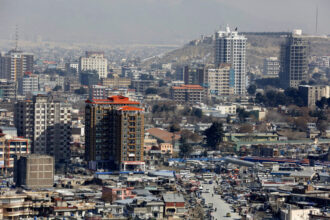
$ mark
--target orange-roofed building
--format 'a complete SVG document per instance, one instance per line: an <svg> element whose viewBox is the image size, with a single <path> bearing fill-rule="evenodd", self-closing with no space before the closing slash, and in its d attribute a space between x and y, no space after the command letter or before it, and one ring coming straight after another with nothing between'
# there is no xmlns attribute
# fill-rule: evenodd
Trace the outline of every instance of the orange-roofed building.
<svg viewBox="0 0 330 220"><path fill-rule="evenodd" d="M139 107L140 103L123 96L112 96L105 99L91 99L86 101L85 117L86 121L85 128L85 156L87 161L89 162L90 168L95 169L120 170L144 170L144 160L143 156L144 148L144 116L143 109Z"/></svg>
<svg viewBox="0 0 330 220"><path fill-rule="evenodd" d="M181 104L186 103L193 103L191 104L197 103L201 103L204 101L205 95L205 88L199 85L182 85L180 86L173 86L171 89L171 98L176 102Z"/></svg>

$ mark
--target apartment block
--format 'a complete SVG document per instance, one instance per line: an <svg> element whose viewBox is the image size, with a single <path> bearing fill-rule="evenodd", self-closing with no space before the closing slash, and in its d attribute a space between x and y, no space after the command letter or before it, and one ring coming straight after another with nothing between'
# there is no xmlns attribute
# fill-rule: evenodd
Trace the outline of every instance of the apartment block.
<svg viewBox="0 0 330 220"><path fill-rule="evenodd" d="M114 75L114 77L112 78L104 78L101 80L101 84L104 86L108 86L114 88L128 88L131 84L131 80L130 78L120 77L118 75Z"/></svg>
<svg viewBox="0 0 330 220"><path fill-rule="evenodd" d="M22 186L33 189L44 188L48 188L53 186L54 182L54 158L50 156L46 155L31 154L27 156L21 156L15 163L15 167L14 180L17 186Z"/></svg>
<svg viewBox="0 0 330 220"><path fill-rule="evenodd" d="M205 95L205 90L202 86L198 85L182 85L182 86L175 87L177 86L171 87L170 91L171 95L171 99L178 103L182 104L185 103L189 103L193 104L197 103L201 103L204 101Z"/></svg>
<svg viewBox="0 0 330 220"><path fill-rule="evenodd" d="M39 84L38 75L33 74L30 72L26 72L23 78L19 79L19 84L18 89L20 94L22 95L26 95L29 93L35 92L39 91Z"/></svg>
<svg viewBox="0 0 330 220"><path fill-rule="evenodd" d="M104 58L104 53L102 52L89 52L87 51L84 57L80 57L79 62L79 70L80 72L85 71L90 71L95 70L100 78L106 78L107 76L107 66L108 68L107 60L108 59Z"/></svg>
<svg viewBox="0 0 330 220"><path fill-rule="evenodd" d="M17 82L12 80L2 79L0 79L0 99L7 100L12 99L16 99L17 91Z"/></svg>
<svg viewBox="0 0 330 220"><path fill-rule="evenodd" d="M263 75L267 77L275 78L279 76L280 66L280 62L277 57L269 57L265 59L264 58L264 62Z"/></svg>
<svg viewBox="0 0 330 220"><path fill-rule="evenodd" d="M302 36L302 30L294 30L292 34L288 36L286 41L281 47L281 51L280 74L280 79L282 84L284 88L293 87L297 88L302 81L306 81L308 76L308 65L309 47L309 43L306 37Z"/></svg>
<svg viewBox="0 0 330 220"><path fill-rule="evenodd" d="M4 175L9 175L13 172L14 168L14 157L18 158L21 156L27 156L31 151L29 143L29 140L24 138L14 137L10 135L3 134L0 128L0 162L1 174Z"/></svg>
<svg viewBox="0 0 330 220"><path fill-rule="evenodd" d="M220 96L227 96L232 95L234 94L234 90L235 80L234 71L229 64L222 64L218 67L220 68L211 69L207 69L207 83L208 95L212 97L213 96L217 97Z"/></svg>
<svg viewBox="0 0 330 220"><path fill-rule="evenodd" d="M23 77L25 72L33 72L33 54L27 53L17 50L12 50L7 53L8 54L2 55L0 53L0 78L5 79L11 80L15 81Z"/></svg>
<svg viewBox="0 0 330 220"><path fill-rule="evenodd" d="M139 102L129 100L129 98L122 96L113 96L106 99L91 99L86 101L85 116L85 156L91 168L98 169L98 168L112 170L144 170L143 145L144 147L144 115L143 110L139 108L140 104Z"/></svg>
<svg viewBox="0 0 330 220"><path fill-rule="evenodd" d="M203 86L204 84L204 65L202 64L193 64L195 65L185 66L183 69L183 73L184 83L187 85L199 85Z"/></svg>
<svg viewBox="0 0 330 220"><path fill-rule="evenodd" d="M215 62L214 60L215 67L225 63L230 64L234 71L235 77L235 85L234 90L235 94L246 94L246 84L247 86L246 77L246 44L247 38L243 35L239 35L237 31L231 31L228 26L225 31L216 32L215 37L216 37L215 44Z"/></svg>
<svg viewBox="0 0 330 220"><path fill-rule="evenodd" d="M322 97L329 98L330 96L330 86L326 85L300 85L299 87L299 91L302 96L303 99L306 106L307 105L308 107L312 107L312 108L316 106L316 101L320 100Z"/></svg>
<svg viewBox="0 0 330 220"><path fill-rule="evenodd" d="M17 130L18 136L22 136L31 140L32 153L43 154L54 156L56 162L65 162L70 160L71 123L71 106L70 104L55 100L52 96L38 95L29 100L19 101L15 107L15 123Z"/></svg>

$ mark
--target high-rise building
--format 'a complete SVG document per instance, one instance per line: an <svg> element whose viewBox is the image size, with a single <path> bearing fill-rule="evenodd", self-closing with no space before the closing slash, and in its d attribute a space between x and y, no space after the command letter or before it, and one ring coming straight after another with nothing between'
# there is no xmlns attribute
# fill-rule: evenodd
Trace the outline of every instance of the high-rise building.
<svg viewBox="0 0 330 220"><path fill-rule="evenodd" d="M329 98L330 96L330 86L328 85L300 85L299 88L299 92L301 95L304 101L304 104L307 106L312 108L316 106L316 101L319 101L322 97Z"/></svg>
<svg viewBox="0 0 330 220"><path fill-rule="evenodd" d="M13 81L14 80L0 79L0 99L16 99L17 91L17 82Z"/></svg>
<svg viewBox="0 0 330 220"><path fill-rule="evenodd" d="M91 99L86 101L85 118L85 155L90 167L94 169L125 170L144 170L144 159L143 155L144 149L144 115L143 110L139 108L140 104L139 102L129 100L129 98L122 96L113 96L106 99Z"/></svg>
<svg viewBox="0 0 330 220"><path fill-rule="evenodd" d="M89 52L87 51L85 56L84 57L80 57L79 64L79 70L80 72L85 71L91 71L95 70L100 78L107 78L107 60L108 59L104 58L104 53L102 52Z"/></svg>
<svg viewBox="0 0 330 220"><path fill-rule="evenodd" d="M56 162L67 162L70 158L71 125L71 108L70 104L54 100L53 96L38 95L29 100L19 101L15 107L15 123L18 136L22 136L31 140L32 152L39 154L47 154L55 157Z"/></svg>
<svg viewBox="0 0 330 220"><path fill-rule="evenodd" d="M280 67L280 63L277 57L269 57L265 59L264 60L264 68L263 72L264 76L271 78L275 78L279 76Z"/></svg>
<svg viewBox="0 0 330 220"><path fill-rule="evenodd" d="M33 189L48 188L53 187L54 181L54 158L50 156L46 155L30 154L32 155L22 156L15 162L14 183L15 182L17 186L22 186Z"/></svg>
<svg viewBox="0 0 330 220"><path fill-rule="evenodd" d="M281 51L280 74L280 81L284 88L293 87L298 88L299 84L303 81L307 80L308 74L308 64L309 44L308 40L303 36L301 30L294 30L290 36L288 36L287 40L281 47Z"/></svg>
<svg viewBox="0 0 330 220"><path fill-rule="evenodd" d="M216 67L223 63L231 64L232 69L234 70L235 78L235 85L234 90L235 94L246 94L246 44L247 38L243 35L239 35L237 31L231 31L228 26L225 31L220 31L215 34L216 39L215 42L215 60L214 62Z"/></svg>
<svg viewBox="0 0 330 220"><path fill-rule="evenodd" d="M203 86L204 82L204 65L202 64L193 64L195 65L188 66L184 66L183 71L184 83L187 85L199 85Z"/></svg>
<svg viewBox="0 0 330 220"><path fill-rule="evenodd" d="M206 77L207 75L207 81L208 95L217 97L218 96L226 96L233 95L234 93L235 78L234 74L234 70L232 69L230 64L222 64L217 68L211 68L206 70L207 72Z"/></svg>
<svg viewBox="0 0 330 220"><path fill-rule="evenodd" d="M16 50L11 50L6 54L2 56L0 54L0 78L5 79L11 80L15 81L23 77L25 72L33 72L33 55L31 54Z"/></svg>
<svg viewBox="0 0 330 220"><path fill-rule="evenodd" d="M20 80L19 78L19 83L18 87L19 93L23 95L27 95L29 93L35 92L39 91L39 86L38 75L33 74L30 72L26 72L24 76Z"/></svg>

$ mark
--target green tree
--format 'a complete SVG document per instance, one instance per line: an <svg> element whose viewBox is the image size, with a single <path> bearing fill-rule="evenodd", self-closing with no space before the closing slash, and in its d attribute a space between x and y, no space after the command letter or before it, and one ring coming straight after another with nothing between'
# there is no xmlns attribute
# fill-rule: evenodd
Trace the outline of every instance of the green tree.
<svg viewBox="0 0 330 220"><path fill-rule="evenodd" d="M255 95L257 87L255 86L257 85L251 85L247 88L247 92L251 95Z"/></svg>
<svg viewBox="0 0 330 220"><path fill-rule="evenodd" d="M213 122L210 128L206 129L204 132L204 134L206 137L207 146L212 149L217 149L218 145L222 142L224 134L223 127L222 123L217 122Z"/></svg>

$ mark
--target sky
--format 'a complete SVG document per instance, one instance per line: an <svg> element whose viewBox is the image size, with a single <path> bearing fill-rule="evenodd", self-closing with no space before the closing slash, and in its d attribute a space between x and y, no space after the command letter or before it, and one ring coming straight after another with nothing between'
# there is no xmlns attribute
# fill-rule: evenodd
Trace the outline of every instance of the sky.
<svg viewBox="0 0 330 220"><path fill-rule="evenodd" d="M119 44L179 44L198 38L203 34L208 35L213 33L218 29L225 26L238 27L238 31L290 31L294 29L303 29L303 33L315 34L316 8L318 8L318 34L330 34L330 0L0 0L0 39L11 39L15 34L15 27L18 26L20 39L33 40L40 39L50 41Z"/></svg>

